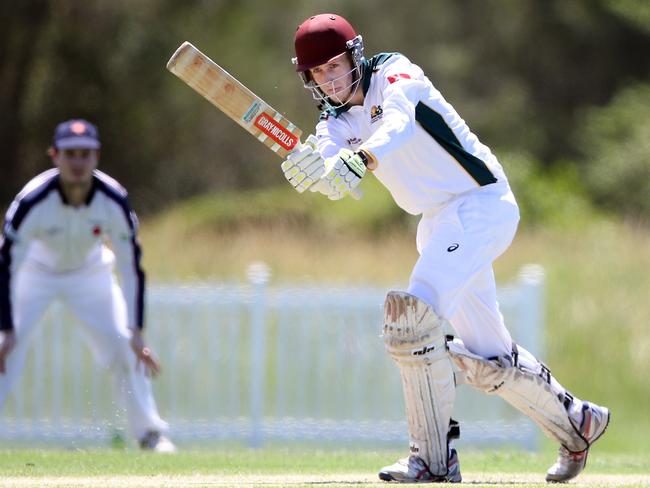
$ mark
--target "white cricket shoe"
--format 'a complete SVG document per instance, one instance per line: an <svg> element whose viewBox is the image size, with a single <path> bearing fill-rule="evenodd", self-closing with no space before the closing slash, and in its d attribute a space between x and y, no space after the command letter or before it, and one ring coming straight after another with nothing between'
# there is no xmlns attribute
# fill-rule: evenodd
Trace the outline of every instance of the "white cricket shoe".
<svg viewBox="0 0 650 488"><path fill-rule="evenodd" d="M548 469L546 477L546 482L565 482L577 476L584 468L586 464L589 448L605 431L608 425L610 418L610 413L608 409L589 402L584 402L583 409L583 420L578 431L590 446L583 451L577 452L572 452L562 446L559 450L559 456L555 464Z"/></svg>
<svg viewBox="0 0 650 488"><path fill-rule="evenodd" d="M379 478L384 481L393 481L405 483L416 483L420 482L427 483L439 482L460 483L462 479L456 450L451 448L448 463L448 471L446 475L440 476L433 475L426 464L420 457L413 455L403 459L392 465L384 467L378 474Z"/></svg>
<svg viewBox="0 0 650 488"><path fill-rule="evenodd" d="M139 441L141 449L159 453L173 453L177 452L177 449L170 439L156 431L149 431Z"/></svg>

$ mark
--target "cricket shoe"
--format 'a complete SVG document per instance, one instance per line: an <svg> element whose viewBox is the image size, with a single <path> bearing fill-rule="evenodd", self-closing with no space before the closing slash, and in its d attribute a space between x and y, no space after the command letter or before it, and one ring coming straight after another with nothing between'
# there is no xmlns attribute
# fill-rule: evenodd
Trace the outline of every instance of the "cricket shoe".
<svg viewBox="0 0 650 488"><path fill-rule="evenodd" d="M156 431L149 431L140 439L139 443L142 450L145 450L160 453L173 453L177 452L177 449L170 439Z"/></svg>
<svg viewBox="0 0 650 488"><path fill-rule="evenodd" d="M433 475L424 461L419 456L411 455L408 457L400 460L394 464L383 468L378 475L381 480L386 481L394 481L404 483L430 483L439 482L460 483L462 479L461 476L457 453L455 449L451 449L448 461L448 471L446 475Z"/></svg>
<svg viewBox="0 0 650 488"><path fill-rule="evenodd" d="M562 445L559 450L559 456L555 464L548 469L546 477L546 482L565 482L575 477L583 470L586 465L587 457L589 449L594 442L600 438L607 428L610 418L610 413L608 409L589 402L584 402L583 407L583 420L578 430L580 434L587 442L589 447L581 452L571 452Z"/></svg>

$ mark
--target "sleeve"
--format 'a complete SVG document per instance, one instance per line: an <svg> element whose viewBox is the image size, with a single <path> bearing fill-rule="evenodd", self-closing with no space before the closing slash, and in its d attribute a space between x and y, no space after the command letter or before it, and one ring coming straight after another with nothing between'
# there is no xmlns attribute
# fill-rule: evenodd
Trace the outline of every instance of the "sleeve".
<svg viewBox="0 0 650 488"><path fill-rule="evenodd" d="M0 330L12 330L14 325L11 298L11 279L16 270L25 258L28 245L32 235L32 221L26 213L26 206L15 199L7 212L0 241Z"/></svg>
<svg viewBox="0 0 650 488"><path fill-rule="evenodd" d="M322 157L325 159L336 156L341 148L349 148L351 147L348 141L349 136L345 136L349 131L347 130L344 122L340 119L329 117L325 115L320 120L316 127L317 146Z"/></svg>
<svg viewBox="0 0 650 488"><path fill-rule="evenodd" d="M129 326L142 329L144 325L145 274L141 266L141 248L138 238L138 223L137 216L125 199L120 206L115 208L110 229L108 234L116 259L116 269L120 276L121 285L127 308Z"/></svg>
<svg viewBox="0 0 650 488"><path fill-rule="evenodd" d="M415 107L427 94L431 86L421 69L403 56L397 56L394 62L386 63L377 73L373 74L373 81L381 84L383 115L382 125L358 148L369 151L380 161L388 154L398 149L408 141L415 133L416 122Z"/></svg>

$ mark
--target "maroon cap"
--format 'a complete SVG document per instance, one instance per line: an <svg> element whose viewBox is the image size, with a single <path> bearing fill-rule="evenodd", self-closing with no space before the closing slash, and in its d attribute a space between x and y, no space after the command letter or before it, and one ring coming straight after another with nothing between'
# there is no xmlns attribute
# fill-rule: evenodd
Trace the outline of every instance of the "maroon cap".
<svg viewBox="0 0 650 488"><path fill-rule="evenodd" d="M357 34L351 24L343 17L333 14L320 14L305 20L297 29L294 40L297 63L296 71L303 71L325 63L348 50L346 42L355 38Z"/></svg>

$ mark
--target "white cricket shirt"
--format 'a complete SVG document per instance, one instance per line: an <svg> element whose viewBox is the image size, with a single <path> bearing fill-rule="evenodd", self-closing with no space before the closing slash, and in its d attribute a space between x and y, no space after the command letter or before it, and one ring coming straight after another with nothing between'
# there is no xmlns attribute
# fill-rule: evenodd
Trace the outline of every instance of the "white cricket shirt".
<svg viewBox="0 0 650 488"><path fill-rule="evenodd" d="M316 128L319 150L324 158L335 156L340 148L367 149L377 158L379 165L373 173L389 191L398 205L410 214L416 215L436 210L454 196L496 182L507 182L503 169L488 147L482 144L454 109L435 88L419 67L400 54L378 54L364 62L362 84L365 98L362 106L345 106L336 110L323 112Z"/></svg>
<svg viewBox="0 0 650 488"><path fill-rule="evenodd" d="M74 207L67 204L59 184L59 169L51 169L33 178L18 195L8 210L0 244L0 329L10 329L14 326L11 314L10 287L11 278L23 264L27 263L47 272L63 273L93 268L97 265L110 266L115 262L120 275L122 288L128 311L129 326L143 326L144 273L140 265L141 250L137 238L137 217L128 204L126 190L115 180L98 170L93 172L93 186L85 205Z"/></svg>

